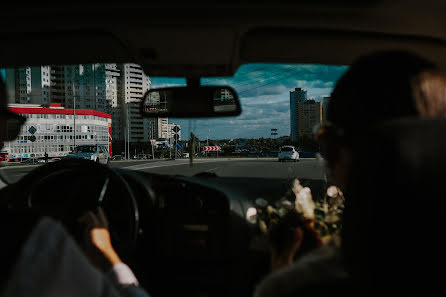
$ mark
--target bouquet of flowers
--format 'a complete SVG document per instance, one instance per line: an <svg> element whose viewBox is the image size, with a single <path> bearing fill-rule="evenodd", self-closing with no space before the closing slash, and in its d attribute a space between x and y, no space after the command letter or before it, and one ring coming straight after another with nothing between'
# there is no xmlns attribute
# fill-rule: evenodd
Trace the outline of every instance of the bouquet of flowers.
<svg viewBox="0 0 446 297"><path fill-rule="evenodd" d="M258 208L259 224L260 230L267 235L273 251L279 254L285 252L296 240L296 230L300 230L298 234L303 238L294 258L296 259L301 255L331 240L338 242L339 237L342 226L342 213L344 205L344 197L341 191L336 186L331 186L327 189L325 197L320 201L315 202L312 197L311 188L302 186L298 179L294 179L287 194L273 205L268 205Z"/></svg>

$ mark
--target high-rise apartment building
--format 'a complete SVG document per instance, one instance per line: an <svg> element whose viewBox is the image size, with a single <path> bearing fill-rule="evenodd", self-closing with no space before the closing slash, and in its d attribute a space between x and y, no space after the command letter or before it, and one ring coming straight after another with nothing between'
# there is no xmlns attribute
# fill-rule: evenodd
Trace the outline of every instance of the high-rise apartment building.
<svg viewBox="0 0 446 297"><path fill-rule="evenodd" d="M128 129L126 129L125 136L130 142L138 142L149 141L151 136L151 120L148 118L143 118L140 113L140 107L141 101L144 95L150 88L150 78L146 76L139 65L135 64L120 64L121 78L121 89L123 101L125 105L125 109L123 113L123 117L128 125Z"/></svg>
<svg viewBox="0 0 446 297"><path fill-rule="evenodd" d="M112 134L115 140L119 141L124 139L123 135L123 131L125 124L122 118L122 92L121 88L119 86L121 82L121 74L117 64L99 64L97 68L98 71L96 84L97 88L97 101L101 102L105 108L106 112L112 116L113 128Z"/></svg>
<svg viewBox="0 0 446 297"><path fill-rule="evenodd" d="M66 106L66 91L65 70L65 66L61 65L51 65L50 68L50 103L54 103L59 104L64 107Z"/></svg>
<svg viewBox="0 0 446 297"><path fill-rule="evenodd" d="M300 135L299 134L299 103L303 103L307 98L307 91L304 90L300 88L295 88L295 90L294 91L290 91L290 121L291 141L296 142L298 139Z"/></svg>
<svg viewBox="0 0 446 297"><path fill-rule="evenodd" d="M8 101L9 103L30 104L49 104L51 91L50 88L50 66L41 66L39 67L31 67L9 68L5 69L5 80L7 91Z"/></svg>
<svg viewBox="0 0 446 297"><path fill-rule="evenodd" d="M170 134L168 122L168 118L159 118L157 119L158 133L158 138L168 139Z"/></svg>
<svg viewBox="0 0 446 297"><path fill-rule="evenodd" d="M328 106L331 98L331 96L324 96L323 99L323 107L322 105L323 113L323 117L322 121L326 121L327 117Z"/></svg>
<svg viewBox="0 0 446 297"><path fill-rule="evenodd" d="M123 119L123 103L120 85L121 85L121 72L117 64L80 64L82 65L64 66L66 106L72 109L76 101L76 108L92 109L102 112L106 112L112 116L113 128L113 139L117 141L124 140L125 119Z"/></svg>
<svg viewBox="0 0 446 297"><path fill-rule="evenodd" d="M115 72L115 76L119 76L119 72L108 68L113 68L113 64L79 64L81 65L65 66L66 106L72 108L76 100L76 108L92 109L102 112L110 111L112 104L112 97L107 98L107 93L116 93L116 81L109 81Z"/></svg>
<svg viewBox="0 0 446 297"><path fill-rule="evenodd" d="M314 100L305 100L304 102L298 103L298 129L299 129L298 133L299 137L304 136L313 137L313 128L322 122L323 110L321 102L317 102Z"/></svg>

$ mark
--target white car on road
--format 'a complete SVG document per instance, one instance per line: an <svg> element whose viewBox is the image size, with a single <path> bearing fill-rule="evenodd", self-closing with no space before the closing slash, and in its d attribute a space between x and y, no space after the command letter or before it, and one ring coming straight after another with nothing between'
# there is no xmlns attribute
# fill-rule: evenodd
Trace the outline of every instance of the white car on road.
<svg viewBox="0 0 446 297"><path fill-rule="evenodd" d="M296 162L300 161L299 160L299 154L295 148L294 146L284 146L280 148L280 153L279 151L278 158L279 162L290 160Z"/></svg>

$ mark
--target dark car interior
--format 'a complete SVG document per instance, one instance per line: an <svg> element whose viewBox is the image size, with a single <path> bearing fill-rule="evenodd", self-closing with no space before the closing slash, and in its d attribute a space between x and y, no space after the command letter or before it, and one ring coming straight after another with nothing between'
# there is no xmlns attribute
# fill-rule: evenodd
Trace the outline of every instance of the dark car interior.
<svg viewBox="0 0 446 297"><path fill-rule="evenodd" d="M444 189L444 141L438 141L437 137L442 134L446 124L444 120L421 120L412 118L406 118L378 124L360 143L368 143L367 148L363 153L371 156L365 160L362 153L354 156L354 165L351 173L352 179L348 188L349 198L344 218L345 225L343 242L346 265L358 283L368 280L365 284L372 296L385 289L399 294L403 292L435 292L441 285L440 275L434 272L444 264L443 248L435 242L444 229L443 215L444 203L442 198ZM371 136L380 138L381 142L372 144L367 140ZM386 146L386 151L381 154L372 153L382 146Z"/></svg>
<svg viewBox="0 0 446 297"><path fill-rule="evenodd" d="M383 49L402 49L415 52L446 68L446 2L429 0L420 1L346 1L297 1L193 1L98 3L90 3L86 6L76 3L57 3L47 7L31 3L27 9L11 3L0 14L4 24L1 28L0 67L105 62L130 62L140 64L147 75L191 78L232 76L241 65L254 62L277 63L309 63L333 65L348 65L359 55ZM19 181L0 190L2 206L14 210L14 217L2 216L2 220L19 224L25 229L33 224L35 216L48 215L61 219L74 236L78 233L73 219L85 210L94 208L99 201L109 216L112 237L119 253L132 268L142 284L152 296L251 296L256 285L270 270L269 250L261 239L257 224L246 219L247 208L255 206L254 200L260 196L269 201L277 200L288 189L290 180L216 177L209 175L188 177L171 175L159 175L122 169L113 169L84 160L71 160L64 162L49 163L36 169ZM377 134L364 139L368 149L360 156L354 156L354 184L349 188L354 206L364 218L364 224L371 235L361 239L370 254L372 245L378 252L372 262L363 254L350 250L351 261L349 269L358 275L373 273L378 274L389 261L396 261L400 264L376 278L383 283L394 281L393 273L402 273L407 264L405 255L425 269L442 268L437 237L441 237L442 203L434 199L443 194L444 143L437 138L446 128L443 121L422 123L414 119L382 126ZM397 253L401 238L413 238L414 233L421 237L416 246L425 253L422 259L412 257L415 247L402 254ZM356 205L359 195L380 195L380 201L390 202L385 212L376 205ZM315 196L321 196L325 188L325 180L306 179L302 182L316 190ZM8 252L12 255L27 232L12 234ZM357 240L361 230L347 230L346 250ZM371 240L382 235L371 232L385 228L386 224L396 224L394 233L386 233L377 241ZM406 281L420 275L406 269ZM375 211L382 214L382 220L376 222ZM428 283L434 283L442 280L431 278ZM374 137L380 139L379 143L369 141ZM68 193L61 201L60 192Z"/></svg>

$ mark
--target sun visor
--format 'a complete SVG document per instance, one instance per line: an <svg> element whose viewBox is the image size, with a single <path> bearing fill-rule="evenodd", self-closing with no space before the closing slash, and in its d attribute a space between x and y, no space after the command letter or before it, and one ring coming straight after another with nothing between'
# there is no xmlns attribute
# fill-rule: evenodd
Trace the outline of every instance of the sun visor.
<svg viewBox="0 0 446 297"><path fill-rule="evenodd" d="M121 41L112 34L108 32L100 32L63 31L59 32L37 33L36 32L9 34L1 34L2 44L0 48L0 56L9 58L6 60L2 60L0 67L6 68L8 67L69 64L82 64L104 62L130 62L134 60L131 50Z"/></svg>
<svg viewBox="0 0 446 297"><path fill-rule="evenodd" d="M155 25L143 30L127 31L126 38L133 44L137 45L138 53L138 62L143 68L145 73L152 76L189 77L224 76L232 76L235 72L238 66L234 61L234 57L238 50L236 44L236 40L238 36L234 31L225 27L212 25L204 26L193 25L189 26L157 26ZM147 38L141 38L141 36L147 36Z"/></svg>

